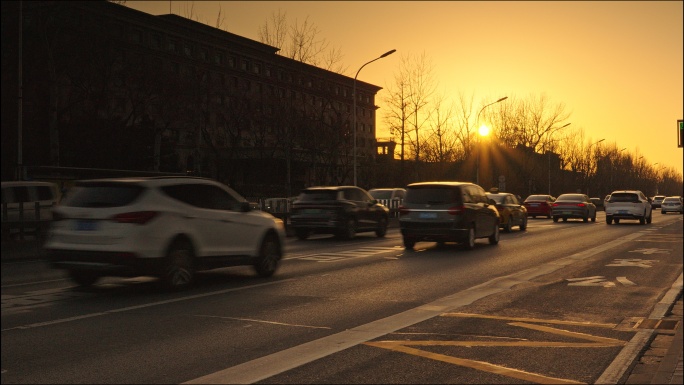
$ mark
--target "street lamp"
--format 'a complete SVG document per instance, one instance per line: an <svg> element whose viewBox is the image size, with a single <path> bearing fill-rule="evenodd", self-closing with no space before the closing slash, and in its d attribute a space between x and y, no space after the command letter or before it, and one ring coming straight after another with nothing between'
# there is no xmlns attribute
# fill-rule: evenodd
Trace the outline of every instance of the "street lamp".
<svg viewBox="0 0 684 385"><path fill-rule="evenodd" d="M357 148L357 132L356 109L356 83L358 75L363 68L367 65L375 61L390 55L396 51L396 49L393 49L362 65L357 72L354 79L352 96L353 98L353 163L353 178L354 186L358 185L357 184L357 154L356 156Z"/></svg>
<svg viewBox="0 0 684 385"><path fill-rule="evenodd" d="M509 97L505 96L497 100L482 107L480 111L478 113L476 117L476 124L475 126L477 127L479 123L479 117L483 110L487 107L505 100ZM479 173L480 155L481 149L478 140L478 149L477 153L478 153L476 160L476 184L480 185L479 184Z"/></svg>
<svg viewBox="0 0 684 385"><path fill-rule="evenodd" d="M551 195L551 152L547 150L548 164L548 195ZM559 130L566 127L570 125L572 123L568 123L558 128L560 129Z"/></svg>

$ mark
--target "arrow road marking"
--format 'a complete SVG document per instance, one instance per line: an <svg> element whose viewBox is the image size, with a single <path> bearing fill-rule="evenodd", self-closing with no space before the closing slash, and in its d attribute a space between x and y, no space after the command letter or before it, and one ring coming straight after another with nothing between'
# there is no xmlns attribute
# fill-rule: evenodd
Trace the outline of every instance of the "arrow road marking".
<svg viewBox="0 0 684 385"><path fill-rule="evenodd" d="M605 265L612 267L632 267L651 268L653 263L659 260L653 260L631 259L615 259L611 264Z"/></svg>

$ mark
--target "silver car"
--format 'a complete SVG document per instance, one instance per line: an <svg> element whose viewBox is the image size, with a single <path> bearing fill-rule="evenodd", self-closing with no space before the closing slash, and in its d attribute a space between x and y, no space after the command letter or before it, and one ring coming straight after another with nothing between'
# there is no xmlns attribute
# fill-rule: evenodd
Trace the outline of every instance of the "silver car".
<svg viewBox="0 0 684 385"><path fill-rule="evenodd" d="M665 214L668 212L676 212L680 214L684 214L684 210L682 202L682 196L671 196L664 198L661 204L661 214Z"/></svg>
<svg viewBox="0 0 684 385"><path fill-rule="evenodd" d="M564 223L570 218L579 218L586 222L588 222L590 218L592 222L596 222L596 206L586 194L561 194L553 204L551 214L554 222L558 222L561 217Z"/></svg>

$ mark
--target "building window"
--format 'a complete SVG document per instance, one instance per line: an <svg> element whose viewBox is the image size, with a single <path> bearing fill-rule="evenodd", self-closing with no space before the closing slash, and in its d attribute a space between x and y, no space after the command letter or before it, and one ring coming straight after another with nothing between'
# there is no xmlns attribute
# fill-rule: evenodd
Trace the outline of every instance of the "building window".
<svg viewBox="0 0 684 385"><path fill-rule="evenodd" d="M192 52L193 50L191 45L189 44L185 44L184 47L184 54L189 57L193 56L192 55Z"/></svg>
<svg viewBox="0 0 684 385"><path fill-rule="evenodd" d="M208 59L209 53L207 48L201 48L200 51L200 59L204 61L207 61Z"/></svg>
<svg viewBox="0 0 684 385"><path fill-rule="evenodd" d="M233 57L229 57L228 60L228 66L231 68L235 68L236 64L236 59Z"/></svg>
<svg viewBox="0 0 684 385"><path fill-rule="evenodd" d="M169 40L168 43L168 50L174 52L176 52L178 48L178 42L174 40Z"/></svg>
<svg viewBox="0 0 684 385"><path fill-rule="evenodd" d="M261 65L259 64L254 64L253 69L253 73L258 74L262 73L261 72Z"/></svg>
<svg viewBox="0 0 684 385"><path fill-rule="evenodd" d="M214 64L219 65L221 65L222 64L224 59L223 60L224 54L221 52L216 52L214 56Z"/></svg>
<svg viewBox="0 0 684 385"><path fill-rule="evenodd" d="M265 74L267 77L271 77L271 69L268 67L266 67L265 70Z"/></svg>
<svg viewBox="0 0 684 385"><path fill-rule="evenodd" d="M131 39L134 43L138 44L142 44L143 42L143 35L142 31L136 29L131 32Z"/></svg>
<svg viewBox="0 0 684 385"><path fill-rule="evenodd" d="M246 71L247 71L249 66L249 62L245 60L242 60L241 63L241 70Z"/></svg>
<svg viewBox="0 0 684 385"><path fill-rule="evenodd" d="M161 36L157 34L153 34L151 38L151 44L152 48L157 49L161 49L162 45L162 41Z"/></svg>

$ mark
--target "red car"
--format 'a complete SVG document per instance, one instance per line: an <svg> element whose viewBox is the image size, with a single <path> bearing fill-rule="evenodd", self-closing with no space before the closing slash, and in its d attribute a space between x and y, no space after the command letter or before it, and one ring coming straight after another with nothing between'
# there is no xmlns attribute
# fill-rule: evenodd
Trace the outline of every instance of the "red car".
<svg viewBox="0 0 684 385"><path fill-rule="evenodd" d="M529 195L522 204L527 208L528 216L535 218L538 216L546 216L547 218L551 218L551 211L553 203L555 202L556 198L550 195Z"/></svg>

